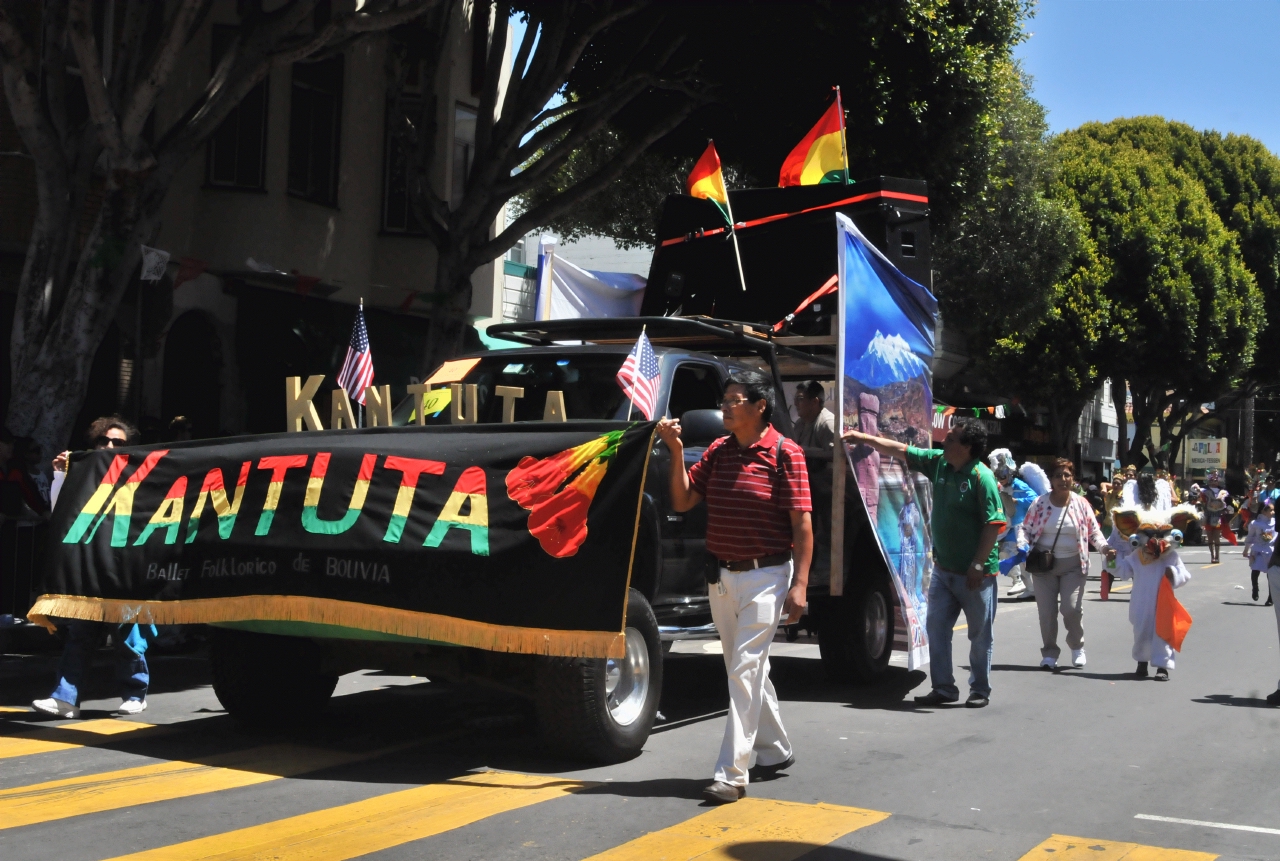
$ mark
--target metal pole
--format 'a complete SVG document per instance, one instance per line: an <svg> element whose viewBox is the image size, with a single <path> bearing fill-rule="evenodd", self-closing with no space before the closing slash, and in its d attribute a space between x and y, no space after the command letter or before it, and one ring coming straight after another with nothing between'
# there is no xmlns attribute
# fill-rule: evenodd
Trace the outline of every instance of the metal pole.
<svg viewBox="0 0 1280 861"><path fill-rule="evenodd" d="M726 207L730 222L730 228L740 280L741 287L744 293L746 289L745 280L736 230L736 223L734 219L728 193L726 188Z"/></svg>

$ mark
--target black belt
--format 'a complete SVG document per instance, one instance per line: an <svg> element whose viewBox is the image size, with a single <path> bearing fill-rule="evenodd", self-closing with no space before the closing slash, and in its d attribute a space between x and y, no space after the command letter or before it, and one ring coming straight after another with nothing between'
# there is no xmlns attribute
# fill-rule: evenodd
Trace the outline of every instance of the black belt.
<svg viewBox="0 0 1280 861"><path fill-rule="evenodd" d="M791 560L791 552L778 553L751 559L730 561L718 560L720 567L732 572L740 572L779 565L783 564Z"/></svg>

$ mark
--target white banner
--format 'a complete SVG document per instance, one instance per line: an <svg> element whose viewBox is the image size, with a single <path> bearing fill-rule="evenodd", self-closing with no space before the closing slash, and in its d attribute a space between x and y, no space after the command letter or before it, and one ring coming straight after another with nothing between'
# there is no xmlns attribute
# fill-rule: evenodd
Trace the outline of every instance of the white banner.
<svg viewBox="0 0 1280 861"><path fill-rule="evenodd" d="M647 279L639 274L588 270L582 268L557 255L555 239L543 237L540 243L537 282L536 319L555 319L633 317L639 315Z"/></svg>
<svg viewBox="0 0 1280 861"><path fill-rule="evenodd" d="M170 258L169 252L163 250L142 245L141 247L143 256L140 279L146 281L159 281L165 274L167 264Z"/></svg>
<svg viewBox="0 0 1280 861"><path fill-rule="evenodd" d="M1225 469L1227 465L1227 438L1209 438L1207 439L1189 439L1184 442L1186 449L1185 455L1187 468L1197 470Z"/></svg>

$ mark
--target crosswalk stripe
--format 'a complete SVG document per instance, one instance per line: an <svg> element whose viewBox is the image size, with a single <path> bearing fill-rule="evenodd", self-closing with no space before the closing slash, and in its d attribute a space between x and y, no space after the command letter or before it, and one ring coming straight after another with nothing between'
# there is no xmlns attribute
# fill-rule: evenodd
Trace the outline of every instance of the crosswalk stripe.
<svg viewBox="0 0 1280 861"><path fill-rule="evenodd" d="M494 815L560 797L594 785L586 782L499 772L487 772L384 795L357 802L116 858L110 861L284 861L342 861L398 846L477 822Z"/></svg>
<svg viewBox="0 0 1280 861"><path fill-rule="evenodd" d="M1061 835L1054 835L1023 856L1019 861L1094 861L1213 861L1219 855L1195 851L1171 849L1118 841L1102 840Z"/></svg>
<svg viewBox="0 0 1280 861"><path fill-rule="evenodd" d="M361 753L347 753L283 744L262 747L191 761L172 761L37 784L0 791L0 829L58 820L74 816L111 810L253 785L374 757L412 745Z"/></svg>
<svg viewBox="0 0 1280 861"><path fill-rule="evenodd" d="M822 803L811 804L752 798L745 798L735 803L719 807L677 825L651 833L591 857L588 861L705 861L749 858L753 861L789 861L824 846L845 835L888 818L888 813Z"/></svg>
<svg viewBox="0 0 1280 861"><path fill-rule="evenodd" d="M152 730L162 729L149 724L131 721L105 719L82 721L77 723L48 728L38 727L19 734L0 736L0 759L18 757L108 743L113 736L145 729Z"/></svg>

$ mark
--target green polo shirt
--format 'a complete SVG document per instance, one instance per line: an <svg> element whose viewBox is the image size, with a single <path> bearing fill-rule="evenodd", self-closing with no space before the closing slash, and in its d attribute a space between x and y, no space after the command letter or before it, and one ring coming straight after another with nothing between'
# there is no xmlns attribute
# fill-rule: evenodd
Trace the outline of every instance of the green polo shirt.
<svg viewBox="0 0 1280 861"><path fill-rule="evenodd" d="M907 462L910 469L920 472L930 479L933 487L933 502L931 522L935 561L938 567L957 574L967 573L978 547L981 532L988 523L1006 523L1006 518L997 482L991 470L977 458L957 470L948 464L941 450L916 448L909 445L907 452ZM999 555L994 545L986 561L986 574L998 574Z"/></svg>

